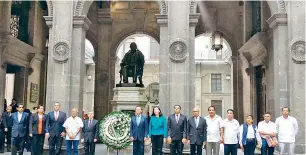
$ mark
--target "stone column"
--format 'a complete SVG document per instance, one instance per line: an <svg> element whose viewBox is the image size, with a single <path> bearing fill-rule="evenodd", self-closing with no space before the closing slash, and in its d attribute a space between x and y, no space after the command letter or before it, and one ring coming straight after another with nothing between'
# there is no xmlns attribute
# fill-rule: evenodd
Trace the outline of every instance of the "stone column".
<svg viewBox="0 0 306 155"><path fill-rule="evenodd" d="M96 56L95 83L95 99L94 107L95 115L96 119L101 119L110 112L110 108L109 89L109 78L110 72L109 67L109 61L111 45L111 40L112 20L110 16L110 9L108 8L98 9L98 43L99 41L98 47L98 51Z"/></svg>
<svg viewBox="0 0 306 155"><path fill-rule="evenodd" d="M71 75L71 72L73 76L71 65L76 65L71 63L75 61L72 57L72 43L73 19L73 1L57 1L53 3L53 8L56 13L54 16L45 16L46 23L49 27L49 38L48 61L47 73L46 102L46 112L52 111L53 109L54 102L58 102L61 103L61 111L66 112L69 117L71 111L70 100L74 105L75 101L71 97L71 85L73 78ZM84 63L84 61L80 62L78 63ZM73 51L74 53L79 51Z"/></svg>
<svg viewBox="0 0 306 155"><path fill-rule="evenodd" d="M196 64L195 63L195 28L198 22L198 17L199 19L200 14L190 14L189 17L189 51L189 82L187 82L189 85L189 96L190 100L189 109L191 109L195 108L196 104L196 100L195 85ZM186 114L189 115L190 113ZM198 108L200 108L199 106Z"/></svg>
<svg viewBox="0 0 306 155"><path fill-rule="evenodd" d="M189 7L189 1L168 1L168 27L169 55L170 59L169 68L169 73L168 75L169 81L167 81L169 85L169 104L170 106L168 114L173 113L173 105L180 105L182 109L182 113L189 115L191 110L190 111L190 107L194 106L194 103L191 103L191 95L194 101L194 94L191 94L191 92L195 92L190 90L190 78L189 74L191 74L190 67L191 63L190 61L190 57L194 57L190 51L190 47L189 36L190 32L189 31L190 26L189 17L190 12Z"/></svg>
<svg viewBox="0 0 306 155"><path fill-rule="evenodd" d="M278 117L281 111L281 108L285 106L289 107L289 95L288 68L288 41L287 13L277 13L273 15L268 19L269 26L273 31L273 57L268 61L273 61L271 68L273 71L269 73L274 75L269 83L272 87L270 89L270 94L269 98L267 105L274 105L274 108L267 109L271 110L273 116Z"/></svg>
<svg viewBox="0 0 306 155"><path fill-rule="evenodd" d="M27 93L27 89L28 77L27 68L25 67L20 67L20 71L19 69L15 74L14 92L14 96L17 100L17 103L21 103L25 105L26 107L27 99L26 101Z"/></svg>
<svg viewBox="0 0 306 155"><path fill-rule="evenodd" d="M90 20L85 16L74 16L73 19L72 43L71 62L71 69L70 76L71 74L70 80L71 78L70 87L70 108L68 109L76 108L80 110L79 114L81 117L81 111L83 108L83 85L85 73L85 62L84 64L85 56L85 40L86 32L91 24Z"/></svg>
<svg viewBox="0 0 306 155"><path fill-rule="evenodd" d="M160 27L160 49L159 62L160 60L159 67L159 72L160 70L159 77L159 105L161 109L164 114L168 114L170 113L169 96L169 84L168 79L169 69L169 65L168 46L168 19L167 15L156 15L157 21Z"/></svg>
<svg viewBox="0 0 306 155"><path fill-rule="evenodd" d="M115 81L115 69L116 61L116 57L110 57L109 60L109 74L110 72L109 76L110 74L109 79L109 90L108 99L111 100L113 99L114 93L113 88L115 87L115 83L118 81ZM112 109L112 108L110 105L109 111L113 110Z"/></svg>
<svg viewBox="0 0 306 155"><path fill-rule="evenodd" d="M5 49L6 46L9 41L10 37L11 37L10 32L10 27L11 7L11 1L0 1L0 44L0 112L2 112L4 107L5 92L6 76L6 53L4 53Z"/></svg>
<svg viewBox="0 0 306 155"><path fill-rule="evenodd" d="M288 55L289 65L290 96L291 106L290 104L291 111L291 115L296 118L299 123L299 131L296 137L296 147L295 154L305 154L305 125L305 108L305 1L289 1L288 4L288 20L289 52L289 57Z"/></svg>
<svg viewBox="0 0 306 155"><path fill-rule="evenodd" d="M86 113L90 111L94 111L94 90L95 82L94 84L95 78L95 64L88 64L87 69L87 77L84 78L84 80L86 84L84 84L85 88L84 87L85 92L83 101L84 99L83 108L84 109ZM92 78L87 78L90 76Z"/></svg>

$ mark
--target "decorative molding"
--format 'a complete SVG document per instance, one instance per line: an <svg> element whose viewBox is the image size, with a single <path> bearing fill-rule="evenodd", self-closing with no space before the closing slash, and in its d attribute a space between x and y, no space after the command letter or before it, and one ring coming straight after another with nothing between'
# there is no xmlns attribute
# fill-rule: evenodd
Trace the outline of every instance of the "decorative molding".
<svg viewBox="0 0 306 155"><path fill-rule="evenodd" d="M98 23L108 24L112 24L112 20L110 12L111 11L110 8L101 8L103 9L98 9L98 15L97 19Z"/></svg>
<svg viewBox="0 0 306 155"><path fill-rule="evenodd" d="M198 23L198 18L199 20L200 14L198 13L194 13L196 14L190 14L189 17L189 26L192 27L196 27Z"/></svg>
<svg viewBox="0 0 306 155"><path fill-rule="evenodd" d="M46 22L46 25L50 28L52 28L53 22L53 16L43 16Z"/></svg>
<svg viewBox="0 0 306 155"><path fill-rule="evenodd" d="M68 43L64 42L59 42L55 44L53 48L53 57L56 62L63 63L67 62L68 59L70 54L70 49L68 45Z"/></svg>
<svg viewBox="0 0 306 155"><path fill-rule="evenodd" d="M168 11L166 1L164 0L158 0L159 7L160 11L160 14L165 15L167 15Z"/></svg>
<svg viewBox="0 0 306 155"><path fill-rule="evenodd" d="M157 24L162 27L167 27L168 25L168 19L167 15L161 14L157 14L155 15L157 20Z"/></svg>
<svg viewBox="0 0 306 155"><path fill-rule="evenodd" d="M53 5L51 0L46 0L48 9L48 16L53 16Z"/></svg>
<svg viewBox="0 0 306 155"><path fill-rule="evenodd" d="M76 7L74 15L78 16L82 15L82 11L84 6L85 1L79 0L81 1L77 1Z"/></svg>
<svg viewBox="0 0 306 155"><path fill-rule="evenodd" d="M269 27L273 29L277 27L278 26L287 26L287 14L285 13L276 13L272 15L267 21L267 22L269 25Z"/></svg>
<svg viewBox="0 0 306 155"><path fill-rule="evenodd" d="M169 50L169 55L170 59L176 62L184 62L187 56L187 46L185 41L181 39L176 39L172 41L171 42Z"/></svg>
<svg viewBox="0 0 306 155"><path fill-rule="evenodd" d="M197 2L195 0L191 0L190 3L190 14L196 14L197 8Z"/></svg>
<svg viewBox="0 0 306 155"><path fill-rule="evenodd" d="M279 7L278 5L279 8L281 13L286 13L286 4L284 0L278 0L278 3Z"/></svg>
<svg viewBox="0 0 306 155"><path fill-rule="evenodd" d="M104 84L108 81L109 77L109 75L107 71L103 70L101 71L98 73L97 72L98 76L98 79L96 80L99 80L99 83Z"/></svg>
<svg viewBox="0 0 306 155"><path fill-rule="evenodd" d="M292 60L297 64L304 64L305 62L305 41L300 41L302 40L294 42L291 46L292 58Z"/></svg>
<svg viewBox="0 0 306 155"><path fill-rule="evenodd" d="M76 28L85 28L83 29L88 30L91 24L92 24L90 20L85 16L74 16L73 19L73 27Z"/></svg>

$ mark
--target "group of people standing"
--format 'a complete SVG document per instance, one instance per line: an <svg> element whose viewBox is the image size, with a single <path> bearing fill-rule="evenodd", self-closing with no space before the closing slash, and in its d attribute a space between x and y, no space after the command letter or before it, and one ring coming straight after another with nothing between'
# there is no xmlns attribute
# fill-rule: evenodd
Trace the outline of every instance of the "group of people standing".
<svg viewBox="0 0 306 155"><path fill-rule="evenodd" d="M199 116L199 109L195 108L192 110L193 116L189 118L185 115L181 113L181 105L174 105L174 114L170 114L167 118L163 115L159 107L154 107L152 114L149 122L147 119L142 113L142 109L139 105L135 109L135 116L132 117L130 127L130 133L131 141L133 141L133 155L144 155L144 145L145 141L150 141L152 144L152 155L162 155L163 144L167 142L170 146L170 155L181 155L183 152L184 144L190 144L190 155L202 155L202 150L205 149L207 155L219 155L220 145L222 142L224 145L224 155L237 155L239 146L243 150L245 155L254 155L255 151L256 145L260 145L262 155L273 155L275 147L279 146L281 155L288 153L292 155L294 154L295 144L295 137L298 131L298 127L297 120L293 117L289 115L290 109L287 107L282 108L282 115L276 119L276 123L271 121L271 114L267 112L264 115L264 120L258 123L258 127L253 122L253 115L248 115L245 122L241 126L239 123L234 117L234 110L230 109L227 110L227 118L223 120L220 116L216 115L216 108L211 105L208 109L209 116L203 117Z"/></svg>
<svg viewBox="0 0 306 155"><path fill-rule="evenodd" d="M0 122L2 127L0 129L1 132L0 139L1 154L4 152L4 146L5 136L6 134L7 146L7 151L14 155L22 155L24 150L25 144L25 139L30 136L31 142L31 155L43 155L43 150L44 142L45 138L48 139L49 149L49 155L60 155L63 140L65 137L67 155L71 154L73 147L73 154L78 155L78 144L80 140L80 136L82 132L84 138L85 152L86 155L91 155L95 154L95 144L98 140L98 121L92 118L94 117L94 112L88 112L88 120L83 120L77 116L78 112L78 109L74 108L71 111L71 117L67 117L66 113L60 111L60 103L56 102L54 105L54 111L52 111L47 114L44 113L44 107L40 105L37 108L37 112L31 114L24 112L24 104L19 104L15 107L17 111L13 112L14 107L10 106L6 106L6 112L3 113Z"/></svg>

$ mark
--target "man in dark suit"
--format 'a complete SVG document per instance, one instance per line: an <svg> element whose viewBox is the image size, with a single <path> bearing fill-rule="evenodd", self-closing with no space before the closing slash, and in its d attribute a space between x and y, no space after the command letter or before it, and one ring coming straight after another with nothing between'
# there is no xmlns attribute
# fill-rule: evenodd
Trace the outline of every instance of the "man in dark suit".
<svg viewBox="0 0 306 155"><path fill-rule="evenodd" d="M190 145L190 154L193 155L202 155L202 148L206 143L207 127L206 120L203 118L199 116L199 110L196 108L194 108L193 111L193 117L189 118L187 128L187 134L188 142Z"/></svg>
<svg viewBox="0 0 306 155"><path fill-rule="evenodd" d="M12 139L12 155L16 155L17 153L17 152L22 155L23 154L24 144L25 137L28 136L28 130L29 118L29 114L24 112L24 106L23 104L19 104L17 110L19 111L14 113L13 112L12 117L13 123L11 137L12 135L11 141Z"/></svg>
<svg viewBox="0 0 306 155"><path fill-rule="evenodd" d="M10 152L11 150L11 135L13 123L12 118L12 108L11 106L7 106L6 112L2 115L4 128L5 133L7 141L6 140L7 147L7 151Z"/></svg>
<svg viewBox="0 0 306 155"><path fill-rule="evenodd" d="M4 121L2 116L0 119L0 153L4 153L4 149L5 135L4 127L3 122Z"/></svg>
<svg viewBox="0 0 306 155"><path fill-rule="evenodd" d="M170 145L170 154L173 155L181 155L183 150L184 144L185 142L186 144L186 136L187 122L187 118L185 115L181 114L181 106L179 105L175 105L174 108L174 114L169 115L168 120L168 135L169 135L167 140Z"/></svg>
<svg viewBox="0 0 306 155"><path fill-rule="evenodd" d="M29 137L31 137L31 154L34 155L42 155L43 151L44 138L45 132L46 123L47 115L44 114L44 107L42 106L38 106L38 112L33 114L30 116L29 127Z"/></svg>
<svg viewBox="0 0 306 155"><path fill-rule="evenodd" d="M49 155L60 155L63 138L65 135L65 129L63 126L63 125L67 117L65 112L59 111L60 107L60 103L56 102L54 104L54 111L48 113L46 123L46 132L45 136L48 138L49 142Z"/></svg>
<svg viewBox="0 0 306 155"><path fill-rule="evenodd" d="M93 119L94 115L93 112L89 112L88 115L89 119L87 119L83 121L84 127L82 129L82 133L84 138L85 148L85 154L88 155L94 155L95 153L95 144L98 140L98 121L95 119Z"/></svg>
<svg viewBox="0 0 306 155"><path fill-rule="evenodd" d="M17 108L18 108L17 102L15 98L13 98L11 104L10 105L12 108L12 113L13 113L17 112Z"/></svg>
<svg viewBox="0 0 306 155"><path fill-rule="evenodd" d="M130 125L130 138L132 142L133 140L133 155L144 155L144 141L148 140L147 139L148 131L148 122L144 115L142 115L142 108L139 106L138 105L135 109L135 113L136 115L132 117Z"/></svg>

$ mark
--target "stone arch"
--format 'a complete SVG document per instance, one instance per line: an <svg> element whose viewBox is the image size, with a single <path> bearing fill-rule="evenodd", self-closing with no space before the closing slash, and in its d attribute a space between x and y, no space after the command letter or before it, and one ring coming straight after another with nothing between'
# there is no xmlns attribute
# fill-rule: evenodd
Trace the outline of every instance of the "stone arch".
<svg viewBox="0 0 306 155"><path fill-rule="evenodd" d="M196 13L197 9L197 5L198 5L197 1L193 0L191 0L190 3L190 14L196 14L197 12Z"/></svg>
<svg viewBox="0 0 306 155"><path fill-rule="evenodd" d="M92 33L93 32L87 31L86 34L86 39L88 39L91 43L93 46L95 52L99 51L98 50L98 42L96 38Z"/></svg>
<svg viewBox="0 0 306 155"><path fill-rule="evenodd" d="M168 10L167 9L167 5L165 0L158 0L159 7L160 11L160 14L166 15Z"/></svg>
<svg viewBox="0 0 306 155"><path fill-rule="evenodd" d="M120 35L118 35L113 38L114 40L112 41L111 50L111 57L115 57L116 55L117 49L120 45L121 42L128 37L135 34L144 34L149 36L153 38L159 43L160 43L160 42L159 38L158 33L151 32L145 31L141 31L141 32L133 30L127 31L129 30L124 30L118 33ZM125 32L127 33L124 33Z"/></svg>
<svg viewBox="0 0 306 155"><path fill-rule="evenodd" d="M286 12L286 5L284 0L272 1L267 0L267 2L271 11L271 15L272 15L279 12L284 13Z"/></svg>
<svg viewBox="0 0 306 155"><path fill-rule="evenodd" d="M76 5L74 13L75 16L87 15L88 12L91 6L94 1L91 0L85 1L80 0L76 2Z"/></svg>
<svg viewBox="0 0 306 155"><path fill-rule="evenodd" d="M48 9L48 16L53 16L53 5L51 0L46 0L47 5Z"/></svg>
<svg viewBox="0 0 306 155"><path fill-rule="evenodd" d="M81 0L77 1L74 13L74 15L78 16L83 15L87 15L88 12L93 2L92 0L85 1ZM159 6L160 14L167 14L167 5L165 0L159 0L157 1Z"/></svg>

